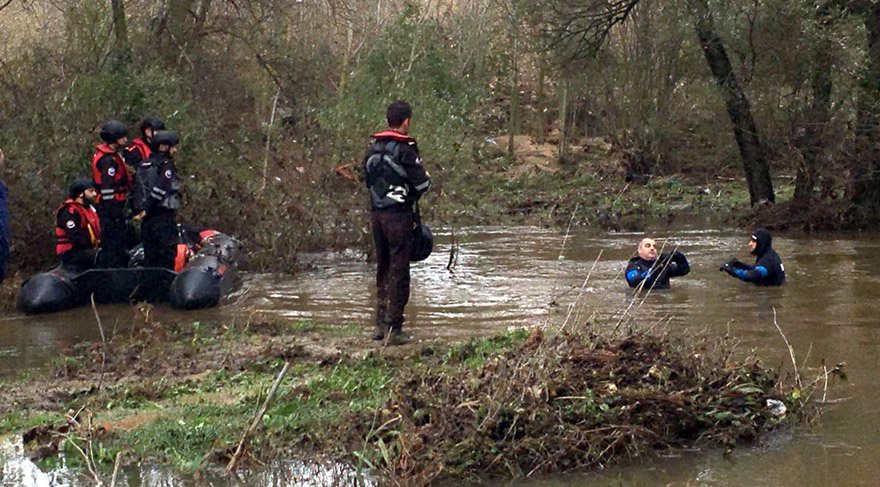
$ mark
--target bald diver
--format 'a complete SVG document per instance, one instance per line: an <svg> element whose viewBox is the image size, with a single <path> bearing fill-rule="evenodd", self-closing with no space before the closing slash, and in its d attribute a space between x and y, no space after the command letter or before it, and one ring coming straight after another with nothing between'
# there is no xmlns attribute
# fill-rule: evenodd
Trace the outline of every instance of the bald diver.
<svg viewBox="0 0 880 487"><path fill-rule="evenodd" d="M658 258L657 245L654 239L645 238L640 241L637 251L638 255L629 260L625 273L626 281L632 289L642 285L649 289L668 289L670 284L670 278L683 276L688 274L690 270L688 261L684 254L676 250L671 253L661 253Z"/></svg>

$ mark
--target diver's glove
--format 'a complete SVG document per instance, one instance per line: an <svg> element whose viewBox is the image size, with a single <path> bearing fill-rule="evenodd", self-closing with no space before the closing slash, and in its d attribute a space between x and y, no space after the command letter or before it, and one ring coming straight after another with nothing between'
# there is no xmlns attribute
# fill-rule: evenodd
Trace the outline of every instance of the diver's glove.
<svg viewBox="0 0 880 487"><path fill-rule="evenodd" d="M722 271L734 276L735 274L736 267L735 266L736 259L732 259L720 266L719 271Z"/></svg>

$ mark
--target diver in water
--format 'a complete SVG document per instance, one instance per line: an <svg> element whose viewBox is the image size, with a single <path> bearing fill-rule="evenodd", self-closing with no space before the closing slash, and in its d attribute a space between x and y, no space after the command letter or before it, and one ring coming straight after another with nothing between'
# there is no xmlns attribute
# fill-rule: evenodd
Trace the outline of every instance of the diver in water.
<svg viewBox="0 0 880 487"><path fill-rule="evenodd" d="M762 286L775 286L782 285L785 281L785 269L779 256L772 247L772 235L765 229L761 228L754 231L749 242L750 253L757 257L755 265L746 264L736 259L732 259L721 266L720 271L726 272L733 277Z"/></svg>
<svg viewBox="0 0 880 487"><path fill-rule="evenodd" d="M690 270L689 264L684 254L676 250L671 253L662 253L658 258L656 241L650 238L645 238L640 241L637 251L638 255L629 260L625 273L626 280L630 287L635 288L644 282L643 287L650 289L667 289L670 284L670 278L683 276L688 274Z"/></svg>

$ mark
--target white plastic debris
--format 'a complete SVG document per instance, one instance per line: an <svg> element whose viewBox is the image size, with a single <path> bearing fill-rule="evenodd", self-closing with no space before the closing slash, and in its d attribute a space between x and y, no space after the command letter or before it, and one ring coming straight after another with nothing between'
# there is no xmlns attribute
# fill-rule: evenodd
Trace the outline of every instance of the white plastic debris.
<svg viewBox="0 0 880 487"><path fill-rule="evenodd" d="M787 411L787 409L784 403L778 400L774 399L766 399L766 405L769 410L771 414L777 417L781 417L785 415Z"/></svg>

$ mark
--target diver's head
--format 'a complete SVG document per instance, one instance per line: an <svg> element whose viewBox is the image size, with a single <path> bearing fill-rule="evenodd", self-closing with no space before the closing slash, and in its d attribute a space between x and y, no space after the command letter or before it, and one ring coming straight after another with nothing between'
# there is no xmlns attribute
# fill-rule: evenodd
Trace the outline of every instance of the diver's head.
<svg viewBox="0 0 880 487"><path fill-rule="evenodd" d="M772 247L772 237L769 231L760 227L752 233L749 243L749 248L751 253L760 256Z"/></svg>
<svg viewBox="0 0 880 487"><path fill-rule="evenodd" d="M657 250L656 243L653 239L647 238L643 238L638 247L638 253L639 257L647 261L653 261L657 259Z"/></svg>

